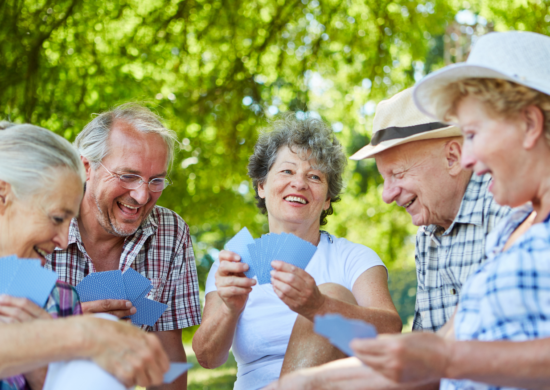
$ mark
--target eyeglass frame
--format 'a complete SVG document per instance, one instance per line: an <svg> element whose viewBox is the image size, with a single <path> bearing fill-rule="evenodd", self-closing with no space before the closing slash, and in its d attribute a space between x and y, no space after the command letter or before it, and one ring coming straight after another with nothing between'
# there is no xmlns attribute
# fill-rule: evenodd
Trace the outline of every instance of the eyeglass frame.
<svg viewBox="0 0 550 390"><path fill-rule="evenodd" d="M123 188L132 190L140 188L143 184L147 183L148 189L152 192L158 193L163 191L167 187L173 183L168 177L162 178L154 178L147 182L140 175L134 174L118 174L112 172L108 169L100 162L99 163L112 177L116 177L119 181L120 184ZM140 179L138 187L133 188L129 188L124 186L125 182L122 181L121 176L130 176L137 177ZM165 184L164 188L159 191L153 191L150 186L151 183L156 180L162 180Z"/></svg>

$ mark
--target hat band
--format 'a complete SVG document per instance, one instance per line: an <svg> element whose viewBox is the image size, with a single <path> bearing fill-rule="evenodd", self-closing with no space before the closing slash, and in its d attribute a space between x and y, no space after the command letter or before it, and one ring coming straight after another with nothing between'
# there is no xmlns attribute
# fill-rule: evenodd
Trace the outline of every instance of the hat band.
<svg viewBox="0 0 550 390"><path fill-rule="evenodd" d="M379 144L384 141L409 137L417 134L439 129L450 126L448 124L444 124L439 122L433 122L429 123L404 127L390 127L377 131L374 135L371 141L371 145L375 146Z"/></svg>

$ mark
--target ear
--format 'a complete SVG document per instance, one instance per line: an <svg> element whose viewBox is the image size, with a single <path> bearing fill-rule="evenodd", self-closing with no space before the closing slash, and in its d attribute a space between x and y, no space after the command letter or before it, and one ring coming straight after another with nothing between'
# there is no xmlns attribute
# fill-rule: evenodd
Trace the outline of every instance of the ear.
<svg viewBox="0 0 550 390"><path fill-rule="evenodd" d="M258 194L260 198L265 199L265 194L264 183L262 182L258 182L257 189L258 187Z"/></svg>
<svg viewBox="0 0 550 390"><path fill-rule="evenodd" d="M445 156L446 164L449 174L454 177L460 174L463 169L461 165L462 144L459 140L453 139L445 144Z"/></svg>
<svg viewBox="0 0 550 390"><path fill-rule="evenodd" d="M324 210L326 211L330 206L331 197L330 199L330 197L328 198L327 199L324 204L323 209Z"/></svg>
<svg viewBox="0 0 550 390"><path fill-rule="evenodd" d="M534 148L538 141L543 135L544 131L544 116L540 108L534 105L532 105L527 107L523 110L521 115L526 125L523 143L523 147L528 150Z"/></svg>
<svg viewBox="0 0 550 390"><path fill-rule="evenodd" d="M4 215L9 206L12 202L14 195L12 191L11 186L10 184L4 181L0 180L0 215Z"/></svg>
<svg viewBox="0 0 550 390"><path fill-rule="evenodd" d="M92 168L92 167L88 159L83 156L80 157L85 169L86 175L86 181L89 181Z"/></svg>

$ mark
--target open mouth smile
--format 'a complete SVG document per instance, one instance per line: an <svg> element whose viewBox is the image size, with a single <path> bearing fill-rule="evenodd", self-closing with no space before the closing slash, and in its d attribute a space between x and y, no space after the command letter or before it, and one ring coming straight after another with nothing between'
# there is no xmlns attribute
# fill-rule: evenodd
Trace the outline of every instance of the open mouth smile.
<svg viewBox="0 0 550 390"><path fill-rule="evenodd" d="M123 212L126 214L136 215L141 207L142 206L135 206L131 205L118 201L117 200L117 204L121 210Z"/></svg>
<svg viewBox="0 0 550 390"><path fill-rule="evenodd" d="M304 205L309 203L305 198L297 196L291 195L288 196L283 199L288 202L303 204Z"/></svg>
<svg viewBox="0 0 550 390"><path fill-rule="evenodd" d="M408 208L415 202L416 198L413 199L409 202L406 204L402 206L407 209Z"/></svg>
<svg viewBox="0 0 550 390"><path fill-rule="evenodd" d="M44 250L39 248L36 246L33 247L33 248L38 255L43 258L45 259L46 257L49 253Z"/></svg>

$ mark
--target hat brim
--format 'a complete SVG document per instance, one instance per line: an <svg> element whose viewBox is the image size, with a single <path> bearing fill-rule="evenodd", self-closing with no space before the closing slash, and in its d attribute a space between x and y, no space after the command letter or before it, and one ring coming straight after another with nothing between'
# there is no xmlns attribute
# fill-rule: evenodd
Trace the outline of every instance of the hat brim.
<svg viewBox="0 0 550 390"><path fill-rule="evenodd" d="M413 94L413 100L420 111L429 116L441 120L442 118L437 117L435 108L437 103L433 96L433 91L439 90L452 83L461 80L471 78L491 78L507 80L537 90L546 94L550 94L550 92L539 86L532 85L518 77L517 78L485 66L476 65L465 63L461 63L448 66L427 76L423 79L414 87Z"/></svg>
<svg viewBox="0 0 550 390"><path fill-rule="evenodd" d="M440 129L424 132L408 137L384 141L375 146L369 144L362 148L351 156L350 159L355 160L360 160L370 158L379 153L396 146L415 141L461 136L462 135L460 129L455 126L449 126Z"/></svg>

